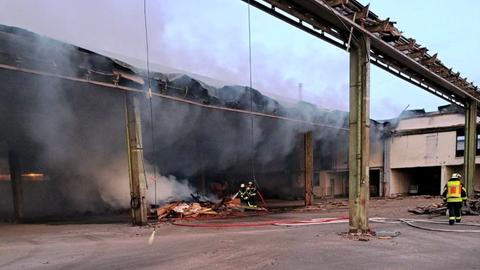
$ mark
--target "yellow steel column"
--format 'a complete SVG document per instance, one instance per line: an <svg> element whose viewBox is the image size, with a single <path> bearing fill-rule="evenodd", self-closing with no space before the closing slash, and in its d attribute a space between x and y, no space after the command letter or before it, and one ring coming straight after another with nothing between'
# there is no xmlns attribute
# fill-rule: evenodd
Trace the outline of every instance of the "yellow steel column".
<svg viewBox="0 0 480 270"><path fill-rule="evenodd" d="M357 41L352 46L350 52L350 97L349 101L350 105L349 120L349 233L364 233L369 230L367 209L369 198L369 86L370 72L369 63L370 42L368 38L363 36L359 36Z"/></svg>
<svg viewBox="0 0 480 270"><path fill-rule="evenodd" d="M475 169L476 144L477 138L476 128L477 128L476 122L477 114L477 102L472 100L465 104L465 135L464 158L464 184L467 191L467 195L471 197L473 196Z"/></svg>
<svg viewBox="0 0 480 270"><path fill-rule="evenodd" d="M147 221L147 208L145 199L146 179L144 170L141 125L141 120L139 108L139 102L138 97L133 94L126 93L125 108L126 106L126 127L128 154L131 198L130 205L131 207L132 221L134 225L144 225Z"/></svg>

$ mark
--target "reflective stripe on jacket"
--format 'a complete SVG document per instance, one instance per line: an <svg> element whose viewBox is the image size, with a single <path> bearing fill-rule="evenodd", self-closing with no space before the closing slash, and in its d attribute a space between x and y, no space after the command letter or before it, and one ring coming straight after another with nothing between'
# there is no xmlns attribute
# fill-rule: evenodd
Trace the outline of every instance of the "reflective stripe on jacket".
<svg viewBox="0 0 480 270"><path fill-rule="evenodd" d="M450 198L461 198L461 182L457 180L458 181L448 181L447 184L447 199Z"/></svg>
<svg viewBox="0 0 480 270"><path fill-rule="evenodd" d="M442 194L444 198L446 198L447 203L450 202L461 202L466 199L466 192L462 185L461 181L452 179L450 179L447 183L444 188L443 194Z"/></svg>

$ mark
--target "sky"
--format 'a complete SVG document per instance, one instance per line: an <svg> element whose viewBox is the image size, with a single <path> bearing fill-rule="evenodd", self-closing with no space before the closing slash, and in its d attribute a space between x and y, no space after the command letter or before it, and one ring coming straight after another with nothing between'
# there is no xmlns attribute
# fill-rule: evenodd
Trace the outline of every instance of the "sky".
<svg viewBox="0 0 480 270"><path fill-rule="evenodd" d="M147 18L150 59L153 67L162 66L197 74L230 84L249 85L248 6L239 0L147 0ZM252 86L271 96L304 100L325 108L348 110L348 53L297 29L252 7L251 11ZM0 23L19 27L138 65L144 65L146 57L143 0L0 0ZM451 1L447 0L406 0L402 1L384 0L370 0L370 10L383 18L390 17L406 37L415 37L416 41L430 49L429 54L437 53L444 64L480 85L480 74L478 66L480 62L480 1L468 0ZM371 70L371 119L386 119L396 117L405 108L432 111L446 102L373 66ZM300 95L299 83L303 88ZM369 2L361 0L362 5Z"/></svg>

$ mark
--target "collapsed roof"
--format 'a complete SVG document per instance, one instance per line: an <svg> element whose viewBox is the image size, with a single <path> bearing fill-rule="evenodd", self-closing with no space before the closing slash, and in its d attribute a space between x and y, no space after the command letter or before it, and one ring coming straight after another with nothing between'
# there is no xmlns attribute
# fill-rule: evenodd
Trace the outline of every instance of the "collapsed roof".
<svg viewBox="0 0 480 270"><path fill-rule="evenodd" d="M152 72L147 76L146 71L128 64L96 53L91 51L52 39L15 27L0 25L0 69L12 70L78 81L112 87L120 90L146 93L146 79L150 77L150 83L154 96L176 100L213 109L222 109L242 113L251 113L262 116L302 122L306 124L339 128L344 129L348 128L348 112L321 109L312 104L305 102L298 102L290 106L264 95L256 89L237 85L226 85L222 87L211 86L186 74Z"/></svg>

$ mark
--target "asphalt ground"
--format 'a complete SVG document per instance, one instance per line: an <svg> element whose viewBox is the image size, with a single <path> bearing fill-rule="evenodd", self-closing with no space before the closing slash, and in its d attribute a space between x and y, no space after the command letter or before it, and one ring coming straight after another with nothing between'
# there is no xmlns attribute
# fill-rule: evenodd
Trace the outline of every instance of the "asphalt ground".
<svg viewBox="0 0 480 270"><path fill-rule="evenodd" d="M341 234L349 230L346 223L300 226L276 226L217 228L182 227L163 223L158 225L151 246L149 240L153 231L153 226L135 227L125 222L109 224L70 224L58 222L47 224L0 224L0 269L438 269L480 269L480 233L438 232L417 229L402 223L370 223L371 229L379 233L401 232L399 236L385 239L374 237L351 238ZM255 217L240 218L214 222L227 224L273 220L305 220L322 217L338 217L346 214L346 210L341 207L304 210L300 209ZM406 200L380 200L371 203L370 216L384 216L392 219L403 218L413 218L433 220L444 222L446 217L437 217L430 219L426 216L411 215L406 210L407 206L428 203L435 199L410 199ZM432 228L459 229L480 229L476 227L462 225L430 224L423 224ZM480 217L466 216L462 222L480 223ZM209 223L209 221L188 221L189 224Z"/></svg>

